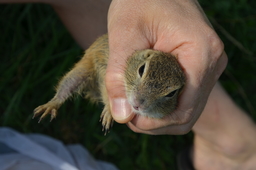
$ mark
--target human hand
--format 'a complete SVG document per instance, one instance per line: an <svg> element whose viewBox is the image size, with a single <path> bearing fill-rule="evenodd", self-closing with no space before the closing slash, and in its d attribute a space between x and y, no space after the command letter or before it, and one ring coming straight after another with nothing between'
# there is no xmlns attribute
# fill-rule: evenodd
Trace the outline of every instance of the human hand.
<svg viewBox="0 0 256 170"><path fill-rule="evenodd" d="M199 5L197 1L191 0L163 0L159 1L149 0L113 0L110 7L108 17L108 27L110 56L106 76L106 83L112 110L112 115L115 120L120 123L128 123L128 126L135 132L151 134L184 134L191 130L191 129L203 110L210 92L214 85L226 66L227 58L223 48L223 44L213 29ZM154 119L140 116L133 113L125 95L125 90L123 80L124 68L126 63L126 59L136 50L146 49L148 48L168 52L178 57L178 60L183 68L187 79L183 92L179 99L179 105L175 111L162 119Z"/></svg>

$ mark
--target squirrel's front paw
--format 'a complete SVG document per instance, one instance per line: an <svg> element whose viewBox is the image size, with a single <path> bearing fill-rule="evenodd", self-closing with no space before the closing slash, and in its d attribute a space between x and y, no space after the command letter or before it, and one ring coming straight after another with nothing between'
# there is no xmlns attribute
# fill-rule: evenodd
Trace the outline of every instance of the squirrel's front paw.
<svg viewBox="0 0 256 170"><path fill-rule="evenodd" d="M51 121L56 117L58 108L60 107L59 103L53 102L55 101L49 101L49 102L43 105L37 107L34 111L33 119L34 118L40 115L42 116L40 118L38 122L39 124L40 122L46 115L51 114L51 118L50 121Z"/></svg>
<svg viewBox="0 0 256 170"><path fill-rule="evenodd" d="M102 127L103 125L102 131L105 131L105 135L107 131L108 133L109 128L112 126L114 121L111 114L109 106L105 105L105 106L101 115L100 121L102 122Z"/></svg>

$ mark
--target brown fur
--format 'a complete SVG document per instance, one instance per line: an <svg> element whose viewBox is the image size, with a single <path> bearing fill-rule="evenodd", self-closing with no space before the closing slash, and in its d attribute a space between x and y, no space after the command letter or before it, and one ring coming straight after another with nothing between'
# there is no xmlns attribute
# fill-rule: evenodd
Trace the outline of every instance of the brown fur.
<svg viewBox="0 0 256 170"><path fill-rule="evenodd" d="M125 71L125 81L126 93L129 103L134 107L134 103L139 104L141 111L133 110L137 113L146 116L156 118L161 118L167 114L171 113L176 108L178 95L185 83L185 76L175 57L174 57L169 54L153 50L142 50L140 51L136 51L127 61L127 65ZM105 75L108 61L109 50L108 45L108 35L104 35L99 38L86 50L84 55L80 61L61 79L57 87L55 96L47 103L38 107L34 111L34 117L42 114L39 121L40 122L46 115L51 114L51 119L55 118L59 107L70 97L75 93L83 95L87 98L94 102L102 102L105 106L101 115L103 129L108 130L113 122L104 79L105 79ZM146 65L142 76L139 75L139 69L142 65ZM165 96L176 90L179 91L169 98Z"/></svg>

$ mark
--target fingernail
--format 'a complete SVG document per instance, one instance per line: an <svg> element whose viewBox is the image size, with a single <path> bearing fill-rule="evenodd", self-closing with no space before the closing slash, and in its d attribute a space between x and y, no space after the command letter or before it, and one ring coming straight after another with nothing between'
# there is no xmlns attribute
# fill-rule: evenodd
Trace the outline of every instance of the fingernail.
<svg viewBox="0 0 256 170"><path fill-rule="evenodd" d="M123 120L124 121L132 114L131 110L130 105L126 99L122 98L116 98L112 100L111 99L110 106L112 111L112 115L115 120L120 123L122 123ZM125 122L123 122L123 123L127 123Z"/></svg>

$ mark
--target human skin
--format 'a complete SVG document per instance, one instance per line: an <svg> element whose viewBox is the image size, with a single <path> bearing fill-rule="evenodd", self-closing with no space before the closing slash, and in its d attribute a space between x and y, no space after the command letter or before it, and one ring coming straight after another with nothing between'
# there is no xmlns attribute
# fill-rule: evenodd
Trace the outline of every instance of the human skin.
<svg viewBox="0 0 256 170"><path fill-rule="evenodd" d="M194 124L197 120L205 106L207 99L214 85L226 66L227 61L227 57L224 51L223 43L213 29L199 5L197 1L189 0L163 0L159 1L149 0L113 0L110 6L108 17L108 27L110 55L106 77L106 83L112 110L113 118L120 123L127 123L132 130L139 133L154 134L184 134L190 131ZM126 99L123 80L123 74L126 58L135 50L145 49L150 48L171 53L176 56L184 70L187 79L185 88L179 99L179 104L175 112L171 113L163 119L153 119L133 114L130 106Z"/></svg>
<svg viewBox="0 0 256 170"><path fill-rule="evenodd" d="M239 108L234 103L230 98L218 84L214 86L216 81L226 65L227 60L226 55L223 50L223 44L212 28L197 2L192 0L181 0L177 1L165 0L158 1L148 0L115 0L111 1L103 0L96 1L92 0L53 0L0 0L0 3L11 3L37 2L49 4L53 7L74 38L85 50L91 42L107 31L106 25L108 9L111 2L108 17L108 29L110 40L110 58L108 72L106 80L108 87L110 99L118 99L116 106L112 101L113 115L116 121L123 123L127 123L130 128L136 132L154 134L181 134L185 133L193 128L195 136L191 158L196 169L223 169L228 170L239 169L255 169L253 165L256 159L256 142L255 125L249 117ZM143 49L145 48L152 48L166 52L170 52L178 57L179 61L184 69L187 77L187 85L180 99L180 104L176 112L171 117L161 121L151 120L136 116L130 112L130 108L125 100L125 96L123 88L123 69L125 64L124 60L136 49ZM204 105L213 86L214 88L203 111ZM194 126L194 124L203 109L202 115ZM88 22L93 24L88 26ZM119 107L123 105L127 107ZM174 117L174 121L170 120ZM112 84L114 88L111 89Z"/></svg>
<svg viewBox="0 0 256 170"><path fill-rule="evenodd" d="M194 136L194 141L191 156L195 169L200 170L220 170L224 169L227 170L246 170L255 169L256 165L255 163L256 157L255 152L256 154L256 128L255 124L249 116L240 108L236 105L220 85L217 83L211 93L209 99L205 108L201 116L196 123L193 128Z"/></svg>
<svg viewBox="0 0 256 170"><path fill-rule="evenodd" d="M163 0L159 1L151 0L132 0L92 1L74 0L70 6L70 0L32 0L28 1L20 0L0 0L0 2L39 2L49 4L53 7L78 43L85 49L97 36L103 34L106 30L106 23L108 25L110 56L106 76L106 84L112 111L112 115L115 120L120 123L127 123L130 128L135 132L151 134L184 134L190 131L200 115L205 105L210 92L214 85L226 66L227 59L222 42L217 35L210 24L197 1L191 0ZM177 57L186 75L187 81L184 90L179 99L179 104L175 112L171 113L163 119L152 119L133 114L131 108L126 99L123 80L123 73L127 58L136 50L146 49L151 48L162 51L171 53ZM108 12L108 22L105 18Z"/></svg>
<svg viewBox="0 0 256 170"><path fill-rule="evenodd" d="M98 1L92 0L0 0L0 4L3 3L38 3L49 4L55 11L64 24L78 44L85 50L100 36L107 32L107 17L109 6L112 0L96 0Z"/></svg>

